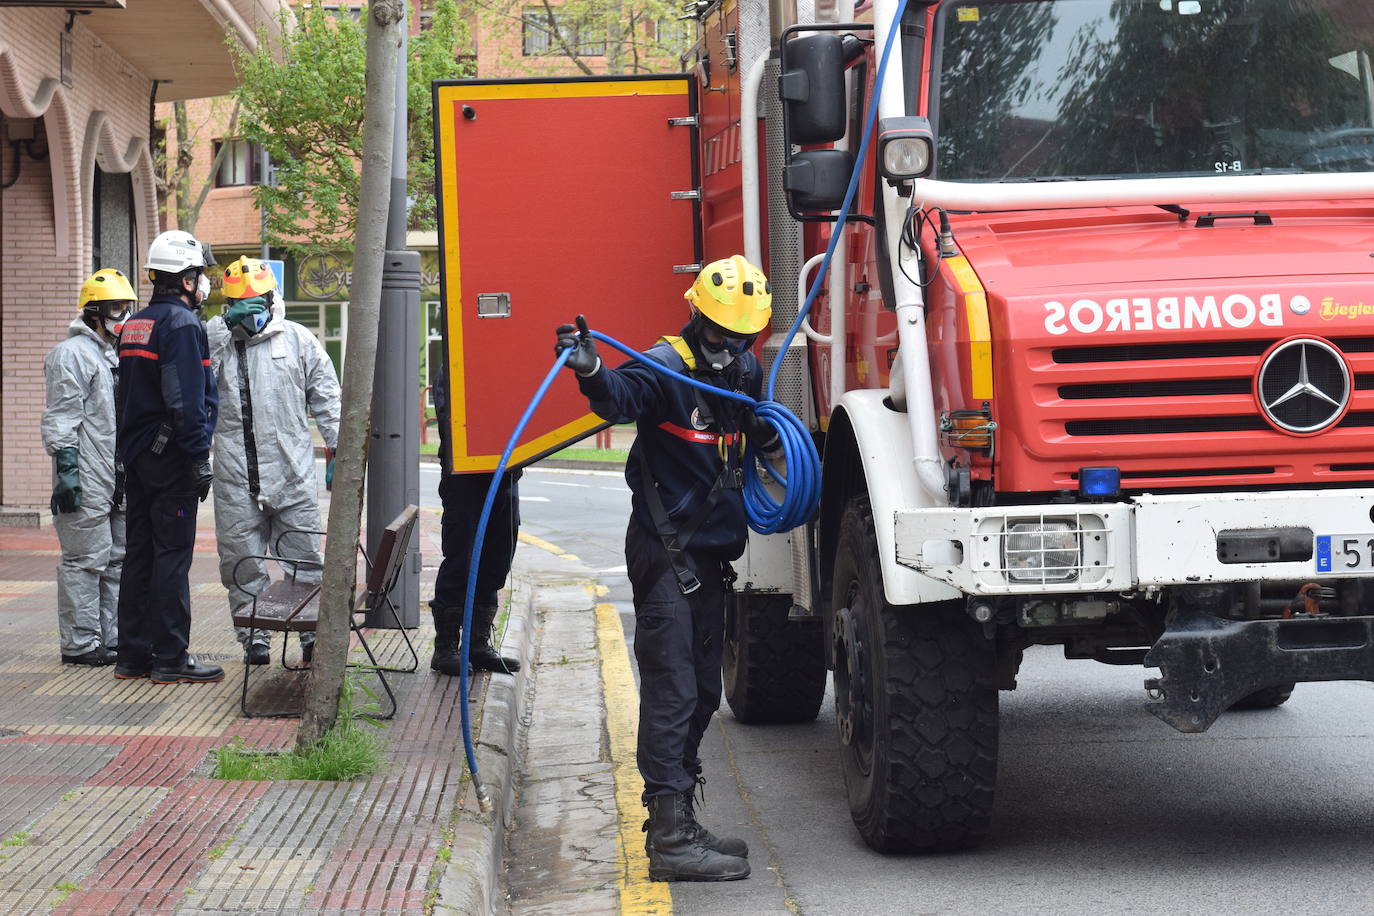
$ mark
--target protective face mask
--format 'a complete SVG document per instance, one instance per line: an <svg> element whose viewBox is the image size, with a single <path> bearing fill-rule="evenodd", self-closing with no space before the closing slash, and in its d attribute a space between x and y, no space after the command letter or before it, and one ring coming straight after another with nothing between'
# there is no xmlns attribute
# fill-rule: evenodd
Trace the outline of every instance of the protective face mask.
<svg viewBox="0 0 1374 916"><path fill-rule="evenodd" d="M107 333L114 337L119 337L123 326L128 316L127 314L116 317L106 317L101 320Z"/></svg>
<svg viewBox="0 0 1374 916"><path fill-rule="evenodd" d="M723 345L718 347L703 338L701 346L702 355L712 370L719 372L728 367L735 360L735 352Z"/></svg>
<svg viewBox="0 0 1374 916"><path fill-rule="evenodd" d="M211 291L211 285L208 277L204 273L200 273L196 294L195 304L198 306L204 303Z"/></svg>

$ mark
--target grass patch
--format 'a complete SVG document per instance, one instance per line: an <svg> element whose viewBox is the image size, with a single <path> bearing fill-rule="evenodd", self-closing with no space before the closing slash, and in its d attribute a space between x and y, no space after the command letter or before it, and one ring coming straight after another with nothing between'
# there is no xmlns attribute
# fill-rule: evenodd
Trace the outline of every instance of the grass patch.
<svg viewBox="0 0 1374 916"><path fill-rule="evenodd" d="M592 461L599 461L611 464L617 463L622 464L628 459L628 449L620 449L616 448L606 449L573 446L561 450L548 456L557 459ZM438 444L437 440L419 444L419 454L429 456L434 456L438 454Z"/></svg>
<svg viewBox="0 0 1374 916"><path fill-rule="evenodd" d="M563 459L576 460L601 461L609 463L624 463L628 456L628 450L622 449L605 449L570 447L555 453L552 457Z"/></svg>
<svg viewBox="0 0 1374 916"><path fill-rule="evenodd" d="M59 896L49 902L49 907L56 907L62 904L71 893L81 890L79 885L69 881L63 881L54 885L52 889L59 892Z"/></svg>
<svg viewBox="0 0 1374 916"><path fill-rule="evenodd" d="M316 744L304 751L270 751L249 747L239 738L228 745L211 750L215 763L213 774L215 778L231 780L296 780L347 781L375 771L381 761L382 742L372 728L381 724L368 716L372 705L360 709L354 702L354 690L361 690L376 698L368 688L357 684L350 678L341 697L337 723Z"/></svg>
<svg viewBox="0 0 1374 916"><path fill-rule="evenodd" d="M4 840L0 845L12 847L20 847L28 845L28 833L21 831L14 834L10 837Z"/></svg>

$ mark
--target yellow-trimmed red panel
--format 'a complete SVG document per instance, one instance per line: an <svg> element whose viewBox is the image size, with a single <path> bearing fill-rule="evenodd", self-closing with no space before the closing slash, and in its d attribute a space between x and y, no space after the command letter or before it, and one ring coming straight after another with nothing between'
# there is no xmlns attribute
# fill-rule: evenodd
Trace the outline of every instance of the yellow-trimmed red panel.
<svg viewBox="0 0 1374 916"><path fill-rule="evenodd" d="M439 182L441 273L444 303L453 471L494 470L509 435L554 359L555 327L585 313L590 326L641 350L685 323L687 306L681 296L693 278L672 269L696 260L696 231L692 201L671 199L671 192L694 189L692 129L667 122L692 113L695 95L689 76L444 83L435 85L437 178ZM555 381L511 456L516 467L584 436L605 423L589 412L571 373ZM510 318L477 318L477 296L482 293L508 293L512 304ZM624 357L602 345L603 360L616 366Z"/></svg>

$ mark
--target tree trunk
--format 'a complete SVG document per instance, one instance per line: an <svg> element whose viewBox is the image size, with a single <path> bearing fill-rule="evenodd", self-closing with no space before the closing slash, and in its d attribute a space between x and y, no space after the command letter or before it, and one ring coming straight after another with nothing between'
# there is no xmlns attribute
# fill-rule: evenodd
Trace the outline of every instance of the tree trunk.
<svg viewBox="0 0 1374 916"><path fill-rule="evenodd" d="M330 511L316 648L305 696L305 706L297 738L297 748L304 750L319 740L336 723L347 661L356 576L357 554L371 408L390 188L396 78L405 15L401 0L372 0L368 7L366 88L361 179L342 391L343 403Z"/></svg>

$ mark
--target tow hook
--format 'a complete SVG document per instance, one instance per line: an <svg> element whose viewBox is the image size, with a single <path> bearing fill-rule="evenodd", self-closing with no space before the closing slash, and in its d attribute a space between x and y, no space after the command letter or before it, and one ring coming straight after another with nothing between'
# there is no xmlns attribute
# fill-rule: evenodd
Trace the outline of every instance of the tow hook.
<svg viewBox="0 0 1374 916"><path fill-rule="evenodd" d="M1335 589L1315 583L1307 583L1302 586L1293 600L1283 612L1282 619L1291 619L1295 616L1322 616L1321 605L1322 600L1334 600L1337 594Z"/></svg>

